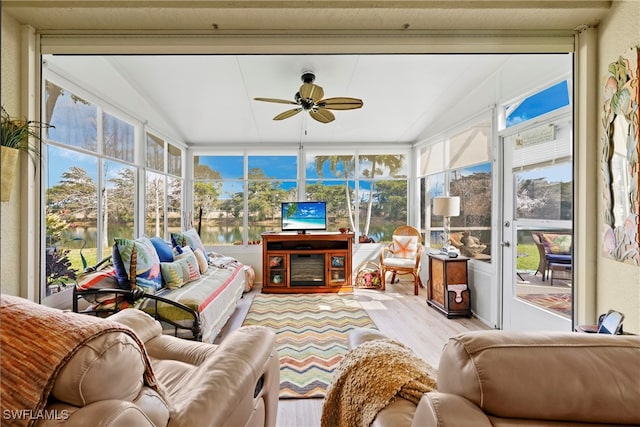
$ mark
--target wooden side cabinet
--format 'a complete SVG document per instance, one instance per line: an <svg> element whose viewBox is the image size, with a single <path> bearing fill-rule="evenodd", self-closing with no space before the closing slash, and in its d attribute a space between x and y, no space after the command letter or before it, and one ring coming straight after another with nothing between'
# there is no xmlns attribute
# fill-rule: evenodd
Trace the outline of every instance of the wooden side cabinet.
<svg viewBox="0 0 640 427"><path fill-rule="evenodd" d="M468 275L467 266L468 258L460 256L456 258L451 258L445 255L428 254L428 262L429 278L427 288L427 304L438 310L444 314L449 318L461 316L467 317L471 317L471 297L470 290L468 286Z"/></svg>

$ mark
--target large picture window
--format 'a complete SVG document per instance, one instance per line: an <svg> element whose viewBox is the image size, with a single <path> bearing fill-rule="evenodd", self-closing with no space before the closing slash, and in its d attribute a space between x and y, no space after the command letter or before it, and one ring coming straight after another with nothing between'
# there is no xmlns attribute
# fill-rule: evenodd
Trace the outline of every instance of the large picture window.
<svg viewBox="0 0 640 427"><path fill-rule="evenodd" d="M433 198L446 195L460 196L460 215L451 218L450 240L452 245L456 247L465 255L478 260L491 261L492 179L491 142L491 121L489 116L451 133L442 139L435 141L421 149L419 169L422 175L420 179L421 199L421 222L424 226L426 244L433 248L440 248L444 243L442 237L444 228L443 217L432 214Z"/></svg>
<svg viewBox="0 0 640 427"><path fill-rule="evenodd" d="M45 188L44 220L42 225L45 238L45 278L42 293L46 295L56 292L71 284L87 265L92 265L110 255L114 237L133 238L143 235L167 237L168 227L180 228L182 215L183 184L182 169L182 149L148 133L145 155L142 159L136 159L136 128L141 128L144 124L125 120L111 108L107 112L104 107L57 84L47 80L45 84L45 116L52 127L45 130L44 166ZM144 190L139 190L138 175L146 166L150 169L145 174ZM136 217L143 199L145 217L142 222ZM140 224L144 225L144 230L137 230Z"/></svg>

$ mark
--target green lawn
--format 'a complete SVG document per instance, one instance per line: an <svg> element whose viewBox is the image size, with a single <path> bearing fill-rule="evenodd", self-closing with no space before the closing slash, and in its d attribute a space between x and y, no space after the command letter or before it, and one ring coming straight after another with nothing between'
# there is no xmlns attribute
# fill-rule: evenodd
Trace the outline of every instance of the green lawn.
<svg viewBox="0 0 640 427"><path fill-rule="evenodd" d="M538 267L539 263L539 255L538 250L535 244L517 244L517 250L518 256L516 265L518 271L536 271Z"/></svg>

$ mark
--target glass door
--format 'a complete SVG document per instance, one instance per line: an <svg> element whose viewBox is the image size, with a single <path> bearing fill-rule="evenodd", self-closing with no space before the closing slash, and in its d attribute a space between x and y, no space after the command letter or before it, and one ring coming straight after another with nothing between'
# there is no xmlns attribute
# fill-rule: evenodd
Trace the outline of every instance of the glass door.
<svg viewBox="0 0 640 427"><path fill-rule="evenodd" d="M503 132L500 139L503 153L503 214L501 250L503 263L503 328L507 330L571 330L573 316L572 233L573 193L572 186L572 126L570 114L566 114L515 131Z"/></svg>

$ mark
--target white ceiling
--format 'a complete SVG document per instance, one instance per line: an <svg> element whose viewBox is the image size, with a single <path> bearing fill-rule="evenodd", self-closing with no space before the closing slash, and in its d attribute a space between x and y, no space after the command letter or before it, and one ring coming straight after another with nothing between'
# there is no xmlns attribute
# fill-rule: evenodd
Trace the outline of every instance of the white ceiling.
<svg viewBox="0 0 640 427"><path fill-rule="evenodd" d="M312 144L339 144L414 143L424 129L462 98L499 70L511 55L214 55L180 56L54 56L47 59L49 66L110 103L119 104L124 102L122 95L143 99L166 123L172 134L187 144L207 147L227 144L270 145L299 143ZM301 73L312 70L316 75L315 83L323 87L326 97L343 96L361 98L365 105L360 109L334 112L337 120L327 124L319 123L303 112L282 121L274 121L273 117L293 106L255 101L255 97L293 99L301 84ZM129 92L104 86L101 82L119 80L126 81L130 88ZM104 78L107 72L118 73L118 79ZM96 76L96 68L102 73Z"/></svg>

